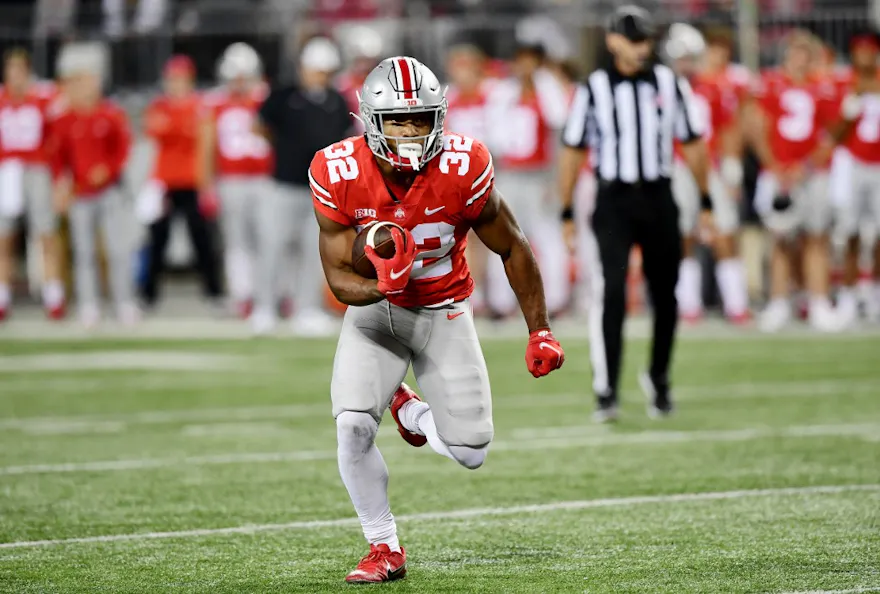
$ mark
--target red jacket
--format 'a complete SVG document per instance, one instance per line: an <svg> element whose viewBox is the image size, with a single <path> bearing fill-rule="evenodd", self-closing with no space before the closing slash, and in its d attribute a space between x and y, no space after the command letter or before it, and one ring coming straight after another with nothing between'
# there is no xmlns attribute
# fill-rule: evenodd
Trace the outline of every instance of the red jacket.
<svg viewBox="0 0 880 594"><path fill-rule="evenodd" d="M153 177L161 181L170 189L192 189L197 187L197 149L198 121L201 103L199 96L194 93L189 97L176 100L165 97L158 98L149 107L145 116L145 132L155 139L158 148Z"/></svg>
<svg viewBox="0 0 880 594"><path fill-rule="evenodd" d="M73 177L74 195L78 198L90 197L119 182L129 153L131 138L125 113L115 104L106 100L90 111L69 110L53 122L51 144L53 174L56 179L68 173ZM94 168L103 165L110 172L104 181L93 183L90 174Z"/></svg>

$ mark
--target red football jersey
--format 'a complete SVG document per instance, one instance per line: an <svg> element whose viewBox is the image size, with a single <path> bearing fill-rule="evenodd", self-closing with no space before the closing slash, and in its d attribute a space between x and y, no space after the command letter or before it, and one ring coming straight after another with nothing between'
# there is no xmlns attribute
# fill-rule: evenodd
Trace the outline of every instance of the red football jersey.
<svg viewBox="0 0 880 594"><path fill-rule="evenodd" d="M703 138L706 142L713 162L717 163L721 158L719 142L719 132L736 121L737 101L732 89L722 81L716 78L702 77L695 77L691 82L693 94L693 106L696 111L696 116L704 125ZM680 158L680 143L676 140L675 145L676 155Z"/></svg>
<svg viewBox="0 0 880 594"><path fill-rule="evenodd" d="M844 140L843 144L856 159L866 163L880 163L880 93L874 92L861 92L860 96L861 102L861 113L855 124L854 128ZM837 74L835 81L838 92L839 104L842 109L842 101L849 95L857 93L862 89L857 88L859 82L854 72L848 69Z"/></svg>
<svg viewBox="0 0 880 594"><path fill-rule="evenodd" d="M56 179L69 173L73 179L75 195L79 198L89 198L120 182L131 145L131 137L125 112L110 100L103 100L91 110L85 111L68 110L52 123L52 135L49 141L52 160L52 171ZM105 166L109 172L107 178L98 184L92 182L91 173L94 167Z"/></svg>
<svg viewBox="0 0 880 594"><path fill-rule="evenodd" d="M754 95L769 120L769 135L770 149L775 158L783 165L790 165L800 162L809 157L818 146L827 125L836 119L837 108L836 93L831 81L810 79L798 84L781 71L771 71L764 74L754 88Z"/></svg>
<svg viewBox="0 0 880 594"><path fill-rule="evenodd" d="M488 149L480 141L450 133L443 136L444 151L427 163L408 190L395 186L383 177L373 154L363 137L352 137L317 152L310 166L310 183L316 211L345 226L360 228L372 221L392 221L411 231L419 247L409 284L403 293L389 297L389 302L402 307L423 307L438 306L462 300L471 295L474 285L465 256L467 234L483 208L494 186L494 169Z"/></svg>
<svg viewBox="0 0 880 594"><path fill-rule="evenodd" d="M454 87L450 87L447 93L448 108L445 120L445 128L472 138L478 139L485 142L488 138L489 131L488 94L492 84L484 83L474 94L464 94Z"/></svg>
<svg viewBox="0 0 880 594"><path fill-rule="evenodd" d="M13 158L22 160L26 162L48 164L49 157L46 144L49 135L50 107L57 93L54 86L44 83L34 83L23 98L15 98L4 91L0 92L0 159Z"/></svg>
<svg viewBox="0 0 880 594"><path fill-rule="evenodd" d="M270 174L274 164L271 146L265 139L253 132L253 125L259 109L265 97L262 91L249 96L235 96L225 92L216 92L205 96L204 105L208 115L215 123L216 155L216 171L219 176L256 176Z"/></svg>

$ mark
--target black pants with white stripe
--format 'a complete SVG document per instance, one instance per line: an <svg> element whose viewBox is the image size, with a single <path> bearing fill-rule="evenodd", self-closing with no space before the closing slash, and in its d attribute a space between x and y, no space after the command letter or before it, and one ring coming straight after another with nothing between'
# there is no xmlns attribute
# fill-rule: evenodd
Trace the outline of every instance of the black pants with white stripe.
<svg viewBox="0 0 880 594"><path fill-rule="evenodd" d="M674 201L668 181L627 184L612 182L600 182L592 222L597 248L598 261L593 262L594 295L590 319L591 357L594 375L594 389L597 395L616 397L622 357L622 331L626 308L626 285L630 252L635 243L641 247L644 271L654 315L653 342L649 372L657 383L667 382L678 316L675 292L682 253L682 241L678 221L678 208Z"/></svg>

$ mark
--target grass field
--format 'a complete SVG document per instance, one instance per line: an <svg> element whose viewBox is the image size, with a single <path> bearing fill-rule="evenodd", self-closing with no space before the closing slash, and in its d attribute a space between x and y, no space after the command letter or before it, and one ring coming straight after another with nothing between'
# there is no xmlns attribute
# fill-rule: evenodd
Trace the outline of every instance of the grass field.
<svg viewBox="0 0 880 594"><path fill-rule="evenodd" d="M568 361L562 372L535 382L522 364L524 341L493 340L484 343L495 396L496 442L485 466L472 473L429 451L408 448L387 416L378 440L391 471L392 504L409 557L408 579L382 588L396 592L880 592L880 337L762 339L742 335L728 340L688 338L680 342L676 370L679 414L665 422L648 421L634 379L647 351L645 341L630 342L623 421L615 427L591 427L586 342L567 340ZM335 433L327 397L334 344L330 342L183 340L0 341L0 592L314 592L347 590L341 581L366 549L335 464Z"/></svg>

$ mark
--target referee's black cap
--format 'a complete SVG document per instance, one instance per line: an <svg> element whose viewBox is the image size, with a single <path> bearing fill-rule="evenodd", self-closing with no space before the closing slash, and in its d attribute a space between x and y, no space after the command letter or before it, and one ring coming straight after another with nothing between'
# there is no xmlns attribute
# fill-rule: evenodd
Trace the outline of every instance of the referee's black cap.
<svg viewBox="0 0 880 594"><path fill-rule="evenodd" d="M640 42L656 38L657 28L651 15L646 9L636 5L629 4L618 7L611 16L607 28L608 32L621 34L632 42Z"/></svg>

